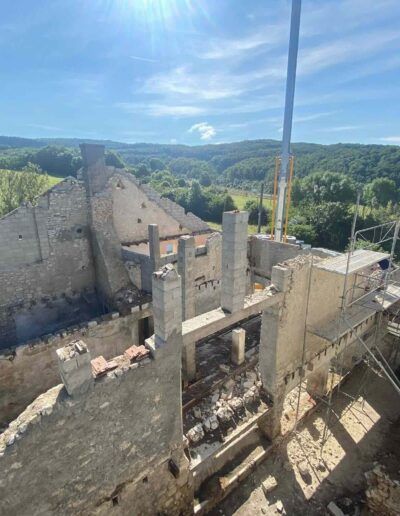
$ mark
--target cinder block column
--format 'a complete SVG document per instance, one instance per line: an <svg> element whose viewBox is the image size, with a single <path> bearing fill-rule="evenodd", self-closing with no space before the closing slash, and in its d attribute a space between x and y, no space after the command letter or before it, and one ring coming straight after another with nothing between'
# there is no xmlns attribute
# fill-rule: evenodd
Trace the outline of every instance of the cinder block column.
<svg viewBox="0 0 400 516"><path fill-rule="evenodd" d="M259 367L263 388L273 402L273 408L260 420L259 425L261 429L266 435L271 440L278 436L281 430L280 424L285 396L285 386L284 381L279 372L279 368L280 364L284 363L282 356L285 352L284 346L279 346L280 307L276 305L262 312L262 319L260 336L259 355Z"/></svg>
<svg viewBox="0 0 400 516"><path fill-rule="evenodd" d="M232 331L232 340L231 357L231 361L236 365L241 365L245 360L245 343L246 331L241 328L237 328Z"/></svg>
<svg viewBox="0 0 400 516"><path fill-rule="evenodd" d="M185 345L182 350L182 362L183 378L185 383L191 382L196 379L196 342L191 342Z"/></svg>
<svg viewBox="0 0 400 516"><path fill-rule="evenodd" d="M186 235L181 237L178 242L178 271L181 277L182 285L182 320L192 319L195 315L195 240L193 236ZM182 349L182 359L183 377L185 382L193 381L196 377L196 342L191 342Z"/></svg>
<svg viewBox="0 0 400 516"><path fill-rule="evenodd" d="M271 279L271 283L281 292L285 292L289 289L292 272L290 269L277 265L272 267Z"/></svg>
<svg viewBox="0 0 400 516"><path fill-rule="evenodd" d="M329 374L329 364L324 364L326 365L322 366L308 375L306 385L307 392L313 397L323 397L327 392L327 386Z"/></svg>
<svg viewBox="0 0 400 516"><path fill-rule="evenodd" d="M149 248L150 258L152 265L153 272L159 269L160 265L160 259L161 255L160 250L160 242L158 224L148 224L148 228Z"/></svg>
<svg viewBox="0 0 400 516"><path fill-rule="evenodd" d="M182 314L181 291L181 279L174 267L169 263L159 270L153 273L152 283L153 299L153 309L154 323L155 343L156 347L162 346L171 339L175 338L179 339L178 345L182 346Z"/></svg>
<svg viewBox="0 0 400 516"><path fill-rule="evenodd" d="M65 387L69 395L72 396L86 391L90 388L94 381L91 364L91 356L86 345L82 340L72 342L67 346L56 350L60 374Z"/></svg>
<svg viewBox="0 0 400 516"><path fill-rule="evenodd" d="M223 217L222 258L221 306L225 310L232 313L243 308L246 291L247 247L248 212L232 211L234 212L224 212Z"/></svg>
<svg viewBox="0 0 400 516"><path fill-rule="evenodd" d="M181 277L182 285L182 316L183 320L192 319L195 315L195 240L193 236L186 235L179 238L178 245L178 272Z"/></svg>

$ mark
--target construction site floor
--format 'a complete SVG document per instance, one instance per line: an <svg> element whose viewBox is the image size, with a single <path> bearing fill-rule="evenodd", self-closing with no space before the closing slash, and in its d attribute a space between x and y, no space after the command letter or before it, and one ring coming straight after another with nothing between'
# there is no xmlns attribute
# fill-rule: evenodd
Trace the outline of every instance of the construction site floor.
<svg viewBox="0 0 400 516"><path fill-rule="evenodd" d="M384 463L390 460L398 463L399 446L393 446L394 441L399 442L400 405L398 395L388 381L380 376L371 369L359 366L333 397L333 410L330 417L329 437L321 450L326 406L322 402L316 409L298 428L296 433L292 433L279 444L270 455L249 477L212 511L209 515L244 516L262 514L315 515L328 514L326 509L329 502L335 501L339 507L348 507L343 513L365 515L369 514L364 504L365 472L374 468L374 462ZM261 486L272 475L277 483L276 487L266 494ZM349 395L358 400L353 402ZM362 383L364 388L360 391Z"/></svg>

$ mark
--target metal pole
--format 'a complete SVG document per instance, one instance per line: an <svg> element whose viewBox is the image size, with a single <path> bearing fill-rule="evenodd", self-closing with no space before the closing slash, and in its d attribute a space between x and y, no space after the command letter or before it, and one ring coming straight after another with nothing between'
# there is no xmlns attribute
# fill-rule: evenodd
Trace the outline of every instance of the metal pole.
<svg viewBox="0 0 400 516"><path fill-rule="evenodd" d="M288 59L285 104L281 156L281 164L278 185L278 200L276 213L275 234L275 240L282 241L283 235L283 222L285 210L286 194L288 175L288 168L290 156L290 148L292 125L296 75L299 36L301 5L301 0L292 0L291 22Z"/></svg>
<svg viewBox="0 0 400 516"><path fill-rule="evenodd" d="M260 197L258 215L258 226L257 233L260 234L261 232L261 223L262 215L263 201L264 183L263 181L261 184Z"/></svg>

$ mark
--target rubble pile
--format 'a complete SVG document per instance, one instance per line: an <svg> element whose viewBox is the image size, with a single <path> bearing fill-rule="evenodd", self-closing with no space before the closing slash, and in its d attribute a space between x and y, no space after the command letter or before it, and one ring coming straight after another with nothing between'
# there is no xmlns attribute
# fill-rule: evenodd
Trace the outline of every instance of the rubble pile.
<svg viewBox="0 0 400 516"><path fill-rule="evenodd" d="M380 464L376 464L374 468L365 474L367 482L366 497L368 507L373 514L376 514L388 516L394 516L400 514L400 480L392 480Z"/></svg>
<svg viewBox="0 0 400 516"><path fill-rule="evenodd" d="M239 420L246 420L248 416L245 410L254 408L256 404L260 402L260 389L262 385L258 372L255 369L244 372L226 380L220 388L216 389L208 396L192 409L188 415L190 420L195 424L187 431L186 436L190 444L197 444L205 437L218 429L223 433L230 433Z"/></svg>

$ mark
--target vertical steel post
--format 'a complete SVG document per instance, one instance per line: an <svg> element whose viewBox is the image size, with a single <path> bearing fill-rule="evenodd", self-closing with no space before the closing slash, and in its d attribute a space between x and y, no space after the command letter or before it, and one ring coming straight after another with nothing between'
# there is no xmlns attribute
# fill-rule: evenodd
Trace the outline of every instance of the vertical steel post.
<svg viewBox="0 0 400 516"><path fill-rule="evenodd" d="M261 233L261 224L262 218L263 200L264 184L264 180L261 184L260 197L258 215L258 227L257 232L260 233Z"/></svg>
<svg viewBox="0 0 400 516"><path fill-rule="evenodd" d="M282 241L283 237L283 228L285 208L287 183L288 183L288 172L290 156L290 148L292 124L297 62L301 6L301 0L292 0L291 22L288 59L285 104L281 156L281 164L278 185L278 198L276 214L275 231L275 240Z"/></svg>

